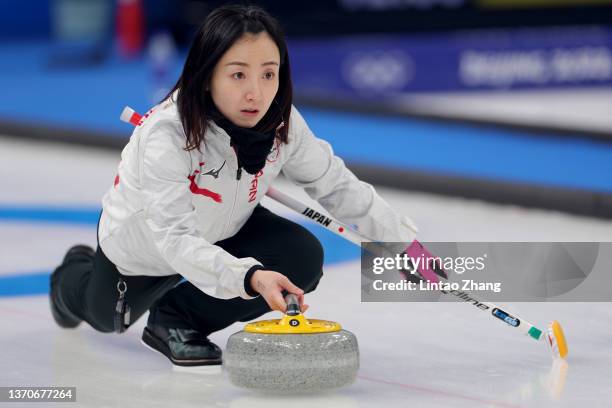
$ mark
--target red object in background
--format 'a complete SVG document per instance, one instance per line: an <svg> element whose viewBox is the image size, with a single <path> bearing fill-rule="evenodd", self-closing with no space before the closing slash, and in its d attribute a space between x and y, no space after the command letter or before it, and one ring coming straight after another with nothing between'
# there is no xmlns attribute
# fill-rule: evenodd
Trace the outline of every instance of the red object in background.
<svg viewBox="0 0 612 408"><path fill-rule="evenodd" d="M144 37L144 16L141 0L118 0L116 19L116 31L117 39L120 51L123 56L129 58L137 56L143 47Z"/></svg>

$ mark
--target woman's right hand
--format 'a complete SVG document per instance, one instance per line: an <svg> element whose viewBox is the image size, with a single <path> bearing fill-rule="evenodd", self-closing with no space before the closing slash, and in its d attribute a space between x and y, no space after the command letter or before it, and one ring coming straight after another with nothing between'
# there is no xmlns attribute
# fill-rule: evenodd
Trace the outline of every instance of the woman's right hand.
<svg viewBox="0 0 612 408"><path fill-rule="evenodd" d="M257 270L252 276L250 281L252 289L260 294L266 301L272 310L277 310L284 313L286 312L287 306L282 291L284 290L297 296L302 314L308 309L308 305L304 304L304 291L295 285L283 274L269 270Z"/></svg>

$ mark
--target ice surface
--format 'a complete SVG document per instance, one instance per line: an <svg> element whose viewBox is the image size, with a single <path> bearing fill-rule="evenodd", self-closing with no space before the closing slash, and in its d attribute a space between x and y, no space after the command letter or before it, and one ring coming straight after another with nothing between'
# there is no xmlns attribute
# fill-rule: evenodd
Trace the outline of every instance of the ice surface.
<svg viewBox="0 0 612 408"><path fill-rule="evenodd" d="M47 295L0 296L0 321L4 324L0 337L0 386L77 386L77 403L65 406L119 407L136 406L159 407L337 407L402 406L425 407L544 407L609 406L611 398L612 344L612 306L606 303L514 303L507 307L542 327L553 318L562 322L571 352L566 365L554 364L546 345L514 333L510 327L473 311L470 305L454 303L360 303L359 259L328 265L318 289L306 298L311 307L306 316L337 321L358 337L362 363L356 382L351 386L315 395L292 397L255 393L232 386L226 376L174 371L167 360L142 346L139 340L145 318L138 322L122 335L98 333L85 325L75 330L58 329L50 316ZM380 193L397 209L412 217L421 230L420 240L511 241L603 241L612 238L612 222L551 212L496 205L463 199L379 189ZM114 178L119 153L0 139L0 203L3 207L32 205L95 206ZM0 286L4 277L52 270L69 245L79 242L95 243L95 226L0 219ZM212 335L212 340L223 346L228 336L243 328L240 323ZM270 202L269 206L291 217L291 213ZM282 182L278 187L302 195ZM279 317L272 313L261 318Z"/></svg>

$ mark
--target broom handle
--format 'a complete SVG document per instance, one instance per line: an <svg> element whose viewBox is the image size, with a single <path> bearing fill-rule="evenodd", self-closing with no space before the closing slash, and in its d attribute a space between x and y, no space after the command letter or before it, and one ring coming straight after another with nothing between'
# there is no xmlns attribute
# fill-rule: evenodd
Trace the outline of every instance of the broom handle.
<svg viewBox="0 0 612 408"><path fill-rule="evenodd" d="M303 203L280 191L270 187L266 194L271 198L308 218L313 219L319 223L325 228L360 246L362 242L373 242L335 220L312 209ZM531 323L520 317L512 314L504 310L495 304L480 300L469 294L471 301L479 310L483 310L489 313L489 315L503 322L535 340L540 340L544 338L543 332ZM429 276L423 276L427 280L432 281ZM415 240L414 242L422 247L422 244Z"/></svg>
<svg viewBox="0 0 612 408"><path fill-rule="evenodd" d="M309 207L300 201L270 186L266 194L267 196L280 203L322 225L328 230L348 240L356 245L360 246L362 242L372 242L368 238L364 237L355 231L334 219Z"/></svg>

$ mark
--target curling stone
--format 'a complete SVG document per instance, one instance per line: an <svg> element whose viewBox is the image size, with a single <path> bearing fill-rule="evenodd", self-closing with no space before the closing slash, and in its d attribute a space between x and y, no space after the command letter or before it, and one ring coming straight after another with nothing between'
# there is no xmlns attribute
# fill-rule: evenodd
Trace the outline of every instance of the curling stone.
<svg viewBox="0 0 612 408"><path fill-rule="evenodd" d="M359 356L357 339L354 334L345 330L337 323L323 320L307 319L300 312L298 301L295 295L289 294L286 298L288 310L282 319L257 321L246 325L243 331L235 333L229 337L223 357L223 367L233 384L241 387L258 390L283 392L288 391L313 391L334 388L350 384L354 381L359 367Z"/></svg>

